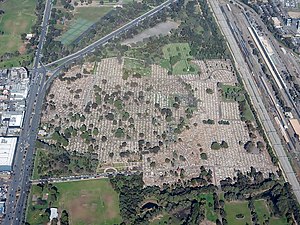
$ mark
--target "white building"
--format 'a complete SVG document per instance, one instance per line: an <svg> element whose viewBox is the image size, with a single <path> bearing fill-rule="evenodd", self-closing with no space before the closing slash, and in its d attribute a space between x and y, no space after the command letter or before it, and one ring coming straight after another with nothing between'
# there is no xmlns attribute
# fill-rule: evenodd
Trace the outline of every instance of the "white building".
<svg viewBox="0 0 300 225"><path fill-rule="evenodd" d="M58 209L56 208L50 208L50 219L49 217L50 221L51 222L54 218L58 218Z"/></svg>
<svg viewBox="0 0 300 225"><path fill-rule="evenodd" d="M17 143L17 138L15 137L0 137L0 172L7 171L11 171L13 166L13 161Z"/></svg>

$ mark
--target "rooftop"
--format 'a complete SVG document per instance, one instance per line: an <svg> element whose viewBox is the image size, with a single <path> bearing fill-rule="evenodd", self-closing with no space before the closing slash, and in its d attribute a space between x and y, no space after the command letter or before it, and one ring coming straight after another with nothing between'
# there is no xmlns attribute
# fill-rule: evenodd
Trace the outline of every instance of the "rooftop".
<svg viewBox="0 0 300 225"><path fill-rule="evenodd" d="M17 142L17 138L15 137L0 137L0 167L3 166L11 166L13 161L15 151Z"/></svg>

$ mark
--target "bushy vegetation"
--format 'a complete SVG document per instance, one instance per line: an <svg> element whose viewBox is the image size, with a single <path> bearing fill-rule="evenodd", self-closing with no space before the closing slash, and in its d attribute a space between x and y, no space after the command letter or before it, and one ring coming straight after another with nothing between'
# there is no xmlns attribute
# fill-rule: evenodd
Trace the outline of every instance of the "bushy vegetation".
<svg viewBox="0 0 300 225"><path fill-rule="evenodd" d="M165 185L161 188L155 186L149 187L143 187L142 175L125 176L119 175L110 178L112 184L114 188L120 195L120 209L124 224L146 224L150 221L156 221L152 224L159 224L159 221L175 224L198 224L206 218L219 225L251 223L252 220L257 225L259 217L262 224L260 213L257 213L254 205L255 201L264 199L272 213L268 215L265 220L269 221L269 224L293 224L293 216L298 223L300 221L299 206L295 198L289 185L276 179L274 174L270 174L269 178L264 179L261 173L252 168L248 174L238 173L234 181L229 178L221 181L221 187L222 191L221 195L216 193L217 187L207 183L207 179L206 175L210 175L203 167L200 176L184 183L184 184Z"/></svg>

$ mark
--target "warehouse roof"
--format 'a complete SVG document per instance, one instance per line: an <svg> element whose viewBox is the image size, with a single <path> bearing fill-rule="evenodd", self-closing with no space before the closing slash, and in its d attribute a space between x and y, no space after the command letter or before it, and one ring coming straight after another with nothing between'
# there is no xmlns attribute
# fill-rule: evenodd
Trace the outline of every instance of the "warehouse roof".
<svg viewBox="0 0 300 225"><path fill-rule="evenodd" d="M16 147L17 142L17 138L15 137L0 137L0 167L3 166L12 166L12 164Z"/></svg>

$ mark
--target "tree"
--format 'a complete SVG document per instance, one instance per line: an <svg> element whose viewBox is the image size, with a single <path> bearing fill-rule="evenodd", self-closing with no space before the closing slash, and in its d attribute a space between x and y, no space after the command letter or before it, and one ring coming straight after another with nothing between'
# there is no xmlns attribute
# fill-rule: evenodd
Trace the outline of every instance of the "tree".
<svg viewBox="0 0 300 225"><path fill-rule="evenodd" d="M228 148L229 147L227 142L223 140L220 145L222 148Z"/></svg>
<svg viewBox="0 0 300 225"><path fill-rule="evenodd" d="M211 147L211 149L215 150L219 150L221 147L219 143L217 142L212 142Z"/></svg>
<svg viewBox="0 0 300 225"><path fill-rule="evenodd" d="M205 153L201 153L200 155L201 159L206 160L208 159L207 154Z"/></svg>
<svg viewBox="0 0 300 225"><path fill-rule="evenodd" d="M62 225L69 225L69 217L67 216L69 216L66 210L63 210L61 216L60 220L61 224Z"/></svg>
<svg viewBox="0 0 300 225"><path fill-rule="evenodd" d="M248 152L250 152L248 153L252 152L255 147L254 143L251 141L249 141L244 145L244 149Z"/></svg>

